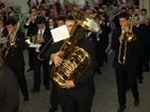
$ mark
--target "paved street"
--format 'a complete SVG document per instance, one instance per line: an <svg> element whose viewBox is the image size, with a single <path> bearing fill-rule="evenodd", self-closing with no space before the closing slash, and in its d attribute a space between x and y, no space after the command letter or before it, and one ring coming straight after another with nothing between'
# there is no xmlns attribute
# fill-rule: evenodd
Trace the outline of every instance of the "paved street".
<svg viewBox="0 0 150 112"><path fill-rule="evenodd" d="M96 93L94 99L93 105L92 112L116 112L118 108L118 104L117 97L115 79L114 70L112 67L112 54L111 56L110 54L108 63L105 63L103 68L102 69L103 74L101 75L96 74L95 77ZM45 89L42 84L41 87L40 92L36 94L31 94L30 92L30 100L27 102L23 102L22 98L23 98L21 93L20 95L20 112L48 112L48 111L50 107L49 101L50 91L45 90ZM127 107L125 111L126 112L150 112L150 72L145 72L144 75L144 82L143 84L139 84L140 100L141 101L139 106L137 107L134 106L133 102L133 98L130 90L127 93ZM28 81L28 86L29 92L32 88L33 84L33 72L29 72L31 73L26 73L27 83ZM26 61L26 69L28 69L28 57L27 52L25 49L24 54ZM60 106L57 112L61 112Z"/></svg>

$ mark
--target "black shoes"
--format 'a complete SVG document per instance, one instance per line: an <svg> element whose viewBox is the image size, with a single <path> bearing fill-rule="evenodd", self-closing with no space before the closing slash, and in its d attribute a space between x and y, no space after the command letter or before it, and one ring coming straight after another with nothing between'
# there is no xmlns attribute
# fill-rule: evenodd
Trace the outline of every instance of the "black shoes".
<svg viewBox="0 0 150 112"><path fill-rule="evenodd" d="M23 101L26 101L24 102L29 101L29 97L28 96L24 96Z"/></svg>
<svg viewBox="0 0 150 112"><path fill-rule="evenodd" d="M134 105L137 106L138 106L140 102L139 97L135 98L134 99Z"/></svg>
<svg viewBox="0 0 150 112"><path fill-rule="evenodd" d="M118 110L117 112L123 112L125 110L126 106L121 106Z"/></svg>
<svg viewBox="0 0 150 112"><path fill-rule="evenodd" d="M99 69L95 69L95 72L99 74L100 76L102 73L100 69Z"/></svg>
<svg viewBox="0 0 150 112"><path fill-rule="evenodd" d="M30 68L26 71L29 72L33 71L34 70Z"/></svg>

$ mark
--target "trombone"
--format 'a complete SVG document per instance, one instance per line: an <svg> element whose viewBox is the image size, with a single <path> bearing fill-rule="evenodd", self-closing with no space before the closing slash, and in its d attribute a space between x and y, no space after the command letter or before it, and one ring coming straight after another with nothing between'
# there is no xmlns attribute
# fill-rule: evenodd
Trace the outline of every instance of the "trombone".
<svg viewBox="0 0 150 112"><path fill-rule="evenodd" d="M53 39L52 37L46 44L43 48L39 53L37 56L37 58L41 61L45 60L44 59L43 55L41 54L44 54L47 50L48 46L52 44L51 43Z"/></svg>
<svg viewBox="0 0 150 112"><path fill-rule="evenodd" d="M118 57L118 62L123 65L125 64L126 60L127 50L128 46L128 42L132 42L136 40L137 39L135 35L132 30L133 28L133 24L137 18L134 14L133 14L130 19L129 31L125 32L124 31L121 35L121 38L122 36L124 40L121 42L120 43ZM124 49L123 54L123 58L121 55L122 55L122 51L123 41L125 46Z"/></svg>
<svg viewBox="0 0 150 112"><path fill-rule="evenodd" d="M105 51L106 54L110 55L113 51L112 47L111 49L111 44L109 44Z"/></svg>

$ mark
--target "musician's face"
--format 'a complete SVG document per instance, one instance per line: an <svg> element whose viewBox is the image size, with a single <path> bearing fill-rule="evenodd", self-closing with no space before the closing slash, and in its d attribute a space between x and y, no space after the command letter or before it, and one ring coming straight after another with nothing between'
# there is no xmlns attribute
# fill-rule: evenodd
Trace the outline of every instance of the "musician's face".
<svg viewBox="0 0 150 112"><path fill-rule="evenodd" d="M58 27L64 25L66 23L62 20L58 20L57 23L57 25Z"/></svg>
<svg viewBox="0 0 150 112"><path fill-rule="evenodd" d="M41 30L45 28L45 24L43 23L39 24L37 24L38 28L41 29Z"/></svg>
<svg viewBox="0 0 150 112"><path fill-rule="evenodd" d="M11 33L15 32L16 30L16 25L13 25L11 24L6 26L8 31Z"/></svg>
<svg viewBox="0 0 150 112"><path fill-rule="evenodd" d="M65 24L66 24L67 27L69 32L70 32L75 24L75 21L73 20L66 20Z"/></svg>
<svg viewBox="0 0 150 112"><path fill-rule="evenodd" d="M54 24L55 24L53 19L49 19L49 24L50 26L54 26Z"/></svg>
<svg viewBox="0 0 150 112"><path fill-rule="evenodd" d="M34 16L38 15L38 10L35 9L31 9L31 14Z"/></svg>
<svg viewBox="0 0 150 112"><path fill-rule="evenodd" d="M129 26L129 20L125 18L119 18L119 20L121 27L124 27L122 28L127 27Z"/></svg>

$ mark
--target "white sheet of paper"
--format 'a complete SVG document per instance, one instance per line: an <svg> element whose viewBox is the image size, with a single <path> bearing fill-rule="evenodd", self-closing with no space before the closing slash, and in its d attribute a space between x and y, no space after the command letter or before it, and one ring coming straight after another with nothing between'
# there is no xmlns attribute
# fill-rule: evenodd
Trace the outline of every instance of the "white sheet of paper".
<svg viewBox="0 0 150 112"><path fill-rule="evenodd" d="M28 47L33 48L38 48L42 45L40 44L30 44L30 46Z"/></svg>
<svg viewBox="0 0 150 112"><path fill-rule="evenodd" d="M52 38L53 36L53 41L56 42L66 39L70 37L69 32L66 25L62 25L64 26L61 26L51 30Z"/></svg>

